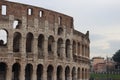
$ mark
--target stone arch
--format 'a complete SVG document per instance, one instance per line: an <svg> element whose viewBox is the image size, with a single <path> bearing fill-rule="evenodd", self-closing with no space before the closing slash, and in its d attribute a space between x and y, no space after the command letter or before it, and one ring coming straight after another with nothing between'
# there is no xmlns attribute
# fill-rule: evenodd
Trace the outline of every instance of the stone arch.
<svg viewBox="0 0 120 80"><path fill-rule="evenodd" d="M49 55L53 54L54 52L54 37L53 36L49 36L48 39L48 51Z"/></svg>
<svg viewBox="0 0 120 80"><path fill-rule="evenodd" d="M37 80L43 80L43 65L41 64L40 63L37 67Z"/></svg>
<svg viewBox="0 0 120 80"><path fill-rule="evenodd" d="M63 33L63 29L64 28L60 27L58 29L58 35L62 35Z"/></svg>
<svg viewBox="0 0 120 80"><path fill-rule="evenodd" d="M53 80L53 75L54 67L51 65L50 64L47 68L47 80Z"/></svg>
<svg viewBox="0 0 120 80"><path fill-rule="evenodd" d="M44 36L43 34L40 34L38 38L38 58L42 58L43 57L44 47L44 39L45 41Z"/></svg>
<svg viewBox="0 0 120 80"><path fill-rule="evenodd" d="M32 80L33 69L33 65L31 64L27 64L25 68L25 80Z"/></svg>
<svg viewBox="0 0 120 80"><path fill-rule="evenodd" d="M57 56L60 58L64 57L63 56L63 39L61 38L59 38L57 42Z"/></svg>
<svg viewBox="0 0 120 80"><path fill-rule="evenodd" d="M81 76L80 72L80 68L78 68L77 71L77 79L80 80L80 74Z"/></svg>
<svg viewBox="0 0 120 80"><path fill-rule="evenodd" d="M28 34L27 32L26 43L26 52L32 52L33 42L34 37L32 33L30 31Z"/></svg>
<svg viewBox="0 0 120 80"><path fill-rule="evenodd" d="M6 46L8 41L8 31L5 29L0 29L0 46Z"/></svg>
<svg viewBox="0 0 120 80"><path fill-rule="evenodd" d="M76 77L76 68L74 66L72 69L72 80L77 80Z"/></svg>
<svg viewBox="0 0 120 80"><path fill-rule="evenodd" d="M78 56L80 56L80 43L79 41L77 46L79 46L77 48Z"/></svg>
<svg viewBox="0 0 120 80"><path fill-rule="evenodd" d="M12 70L12 80L20 80L20 64L19 63L15 63L14 65L13 63Z"/></svg>
<svg viewBox="0 0 120 80"><path fill-rule="evenodd" d="M70 67L68 65L65 69L65 80L70 80Z"/></svg>
<svg viewBox="0 0 120 80"><path fill-rule="evenodd" d="M21 33L17 32L15 32L13 38L13 52L19 52L21 47L22 42L21 37Z"/></svg>
<svg viewBox="0 0 120 80"><path fill-rule="evenodd" d="M84 79L84 68L82 68L82 79Z"/></svg>
<svg viewBox="0 0 120 80"><path fill-rule="evenodd" d="M0 62L0 80L6 80L7 68L7 67L6 63Z"/></svg>
<svg viewBox="0 0 120 80"><path fill-rule="evenodd" d="M74 56L76 53L76 43L73 39L73 43L72 47L73 51L72 49Z"/></svg>
<svg viewBox="0 0 120 80"><path fill-rule="evenodd" d="M65 45L66 58L70 58L70 41L71 40L67 39Z"/></svg>
<svg viewBox="0 0 120 80"><path fill-rule="evenodd" d="M85 69L84 74L84 79L87 79L87 69Z"/></svg>
<svg viewBox="0 0 120 80"><path fill-rule="evenodd" d="M63 70L62 66L58 66L57 69L57 74L56 72L57 76L57 80L62 80L63 78L62 73L63 75Z"/></svg>

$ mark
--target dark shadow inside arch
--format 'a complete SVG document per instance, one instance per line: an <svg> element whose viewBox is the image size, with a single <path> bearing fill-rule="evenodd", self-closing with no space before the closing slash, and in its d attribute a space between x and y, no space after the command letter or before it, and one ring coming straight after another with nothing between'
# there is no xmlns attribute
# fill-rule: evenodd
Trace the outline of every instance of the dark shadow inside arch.
<svg viewBox="0 0 120 80"><path fill-rule="evenodd" d="M38 38L38 58L43 58L44 48L44 37L41 33Z"/></svg>
<svg viewBox="0 0 120 80"><path fill-rule="evenodd" d="M7 66L5 63L0 63L0 80L6 80L6 78Z"/></svg>
<svg viewBox="0 0 120 80"><path fill-rule="evenodd" d="M37 67L37 80L43 80L43 65L39 64Z"/></svg>
<svg viewBox="0 0 120 80"><path fill-rule="evenodd" d="M49 65L47 69L47 80L53 80L53 66L51 65Z"/></svg>
<svg viewBox="0 0 120 80"><path fill-rule="evenodd" d="M62 68L63 67L59 66L57 68L57 80L62 80Z"/></svg>
<svg viewBox="0 0 120 80"><path fill-rule="evenodd" d="M20 64L19 63L15 63L12 68L12 80L20 80Z"/></svg>
<svg viewBox="0 0 120 80"><path fill-rule="evenodd" d="M70 69L68 65L65 69L65 80L70 80Z"/></svg>
<svg viewBox="0 0 120 80"><path fill-rule="evenodd" d="M21 34L19 32L15 32L17 33L14 33L13 42L13 52L19 52L20 51L21 43Z"/></svg>
<svg viewBox="0 0 120 80"><path fill-rule="evenodd" d="M31 64L27 64L25 70L25 80L32 80L32 78L33 66Z"/></svg>

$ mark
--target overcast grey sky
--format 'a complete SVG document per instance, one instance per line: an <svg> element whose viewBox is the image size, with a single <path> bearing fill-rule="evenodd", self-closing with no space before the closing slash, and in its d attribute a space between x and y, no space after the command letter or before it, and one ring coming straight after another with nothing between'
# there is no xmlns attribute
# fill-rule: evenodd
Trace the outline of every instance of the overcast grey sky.
<svg viewBox="0 0 120 80"><path fill-rule="evenodd" d="M42 7L48 9L49 9L62 13L72 16L74 19L74 25L75 29L76 29L84 33L88 30L90 31L91 49L91 57L96 56L100 56L104 57L113 55L119 48L120 50L120 0L8 0L10 1L23 3L32 5Z"/></svg>

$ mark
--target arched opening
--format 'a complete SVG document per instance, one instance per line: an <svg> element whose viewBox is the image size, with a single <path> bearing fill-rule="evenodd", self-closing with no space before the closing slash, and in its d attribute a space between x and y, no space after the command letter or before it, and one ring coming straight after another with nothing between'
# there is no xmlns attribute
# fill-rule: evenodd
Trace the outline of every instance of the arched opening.
<svg viewBox="0 0 120 80"><path fill-rule="evenodd" d="M59 27L58 30L58 35L62 35L63 33L63 28Z"/></svg>
<svg viewBox="0 0 120 80"><path fill-rule="evenodd" d="M28 33L26 39L26 52L32 52L33 42L33 38L34 40L33 35L32 33Z"/></svg>
<svg viewBox="0 0 120 80"><path fill-rule="evenodd" d="M49 55L53 54L54 52L54 37L53 36L49 36L48 41L48 51Z"/></svg>
<svg viewBox="0 0 120 80"><path fill-rule="evenodd" d="M6 78L7 66L5 63L0 63L0 80L6 80Z"/></svg>
<svg viewBox="0 0 120 80"><path fill-rule="evenodd" d="M0 29L0 46L6 46L7 44L8 34L6 30L2 29Z"/></svg>
<svg viewBox="0 0 120 80"><path fill-rule="evenodd" d="M25 80L32 80L33 67L32 64L27 64L25 70Z"/></svg>
<svg viewBox="0 0 120 80"><path fill-rule="evenodd" d="M62 73L63 71L62 66L58 66L57 69L57 80L62 80Z"/></svg>
<svg viewBox="0 0 120 80"><path fill-rule="evenodd" d="M16 29L20 29L20 28L22 24L21 20L15 19L17 20L14 20L13 24L13 28Z"/></svg>
<svg viewBox="0 0 120 80"><path fill-rule="evenodd" d="M80 80L80 68L78 68L77 72L78 70L77 75L77 79Z"/></svg>
<svg viewBox="0 0 120 80"><path fill-rule="evenodd" d="M73 51L72 49L74 56L76 53L76 43L77 42L73 41L73 47L72 45Z"/></svg>
<svg viewBox="0 0 120 80"><path fill-rule="evenodd" d="M44 54L43 50L44 52L44 37L41 33L38 38L38 58L39 58L43 57L43 52Z"/></svg>
<svg viewBox="0 0 120 80"><path fill-rule="evenodd" d="M80 43L78 41L78 47L77 52L78 50L78 56L80 56Z"/></svg>
<svg viewBox="0 0 120 80"><path fill-rule="evenodd" d="M76 77L76 69L77 68L73 67L72 72L72 80L77 80Z"/></svg>
<svg viewBox="0 0 120 80"><path fill-rule="evenodd" d="M43 80L43 65L39 64L37 67L37 80Z"/></svg>
<svg viewBox="0 0 120 80"><path fill-rule="evenodd" d="M63 56L63 41L60 37L57 42L57 56L60 58L64 57Z"/></svg>
<svg viewBox="0 0 120 80"><path fill-rule="evenodd" d="M84 45L82 45L82 56L84 56Z"/></svg>
<svg viewBox="0 0 120 80"><path fill-rule="evenodd" d="M82 79L84 79L84 69L82 67Z"/></svg>
<svg viewBox="0 0 120 80"><path fill-rule="evenodd" d="M13 52L19 52L20 51L21 43L21 34L19 32L15 32L14 34L13 41Z"/></svg>
<svg viewBox="0 0 120 80"><path fill-rule="evenodd" d="M70 80L70 69L68 65L65 69L65 80Z"/></svg>
<svg viewBox="0 0 120 80"><path fill-rule="evenodd" d="M20 75L19 77L20 73L20 64L16 63L15 63L12 68L12 80L20 80Z"/></svg>
<svg viewBox="0 0 120 80"><path fill-rule="evenodd" d="M70 58L70 40L68 38L66 41L66 45L65 48L66 46L65 50L66 54L66 58Z"/></svg>
<svg viewBox="0 0 120 80"><path fill-rule="evenodd" d="M47 69L47 80L53 80L53 66L51 65L49 65Z"/></svg>
<svg viewBox="0 0 120 80"><path fill-rule="evenodd" d="M62 25L62 17L60 15L58 18L58 25Z"/></svg>
<svg viewBox="0 0 120 80"><path fill-rule="evenodd" d="M39 16L40 18L43 17L43 11L39 11Z"/></svg>

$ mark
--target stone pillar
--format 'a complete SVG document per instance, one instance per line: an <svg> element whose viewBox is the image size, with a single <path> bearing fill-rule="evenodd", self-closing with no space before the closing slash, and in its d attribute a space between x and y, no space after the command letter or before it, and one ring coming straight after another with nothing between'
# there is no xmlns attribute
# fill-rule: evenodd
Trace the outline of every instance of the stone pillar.
<svg viewBox="0 0 120 80"><path fill-rule="evenodd" d="M56 74L56 69L54 69L54 71L53 71L53 80L57 80L57 74ZM55 68L55 67L54 67Z"/></svg>
<svg viewBox="0 0 120 80"><path fill-rule="evenodd" d="M55 56L53 57L57 59L57 41L54 41L54 45L53 43L54 47L54 50L53 48L54 54L53 55Z"/></svg>
<svg viewBox="0 0 120 80"><path fill-rule="evenodd" d="M81 67L80 74L80 80L82 80L82 74L83 76L82 72L82 68Z"/></svg>
<svg viewBox="0 0 120 80"><path fill-rule="evenodd" d="M21 67L20 76L20 80L25 80L25 65L22 65Z"/></svg>
<svg viewBox="0 0 120 80"><path fill-rule="evenodd" d="M83 54L84 58L86 54L86 46L84 44L84 56Z"/></svg>
<svg viewBox="0 0 120 80"><path fill-rule="evenodd" d="M21 56L22 58L26 58L26 36L25 35L27 34L23 34L22 41L20 42L22 42L21 46L20 50L21 48Z"/></svg>
<svg viewBox="0 0 120 80"><path fill-rule="evenodd" d="M72 80L72 75L70 70L69 77L69 79L67 80Z"/></svg>
<svg viewBox="0 0 120 80"><path fill-rule="evenodd" d="M62 76L62 80L65 80L65 67L63 67Z"/></svg>
<svg viewBox="0 0 120 80"><path fill-rule="evenodd" d="M33 50L34 58L35 62L38 58L38 38L36 37L34 37Z"/></svg>
<svg viewBox="0 0 120 80"><path fill-rule="evenodd" d="M63 60L66 60L66 56L65 49L65 41L63 41L62 48L62 52L61 50Z"/></svg>
<svg viewBox="0 0 120 80"><path fill-rule="evenodd" d="M70 44L70 48L69 48L70 50L69 55L70 53L70 58L71 62L73 59L72 48L72 44Z"/></svg>
<svg viewBox="0 0 120 80"><path fill-rule="evenodd" d="M80 55L82 56L83 51L82 50L82 44L80 44Z"/></svg>
<svg viewBox="0 0 120 80"><path fill-rule="evenodd" d="M78 55L78 43L76 41L76 55Z"/></svg>
<svg viewBox="0 0 120 80"><path fill-rule="evenodd" d="M36 71L37 73L37 66L35 64L33 68L32 80L37 80L37 76Z"/></svg>
<svg viewBox="0 0 120 80"><path fill-rule="evenodd" d="M47 67L43 68L43 79L41 80L47 80L47 69L46 68Z"/></svg>
<svg viewBox="0 0 120 80"><path fill-rule="evenodd" d="M7 41L8 47L8 53L12 53L13 51L13 33L9 32L9 34L7 39L8 43ZM8 39L9 39L9 40L8 41Z"/></svg>
<svg viewBox="0 0 120 80"><path fill-rule="evenodd" d="M49 37L45 36L44 47L44 53L45 61L47 59L48 55L48 38Z"/></svg>
<svg viewBox="0 0 120 80"><path fill-rule="evenodd" d="M12 65L8 65L6 73L6 80L12 80Z"/></svg>

